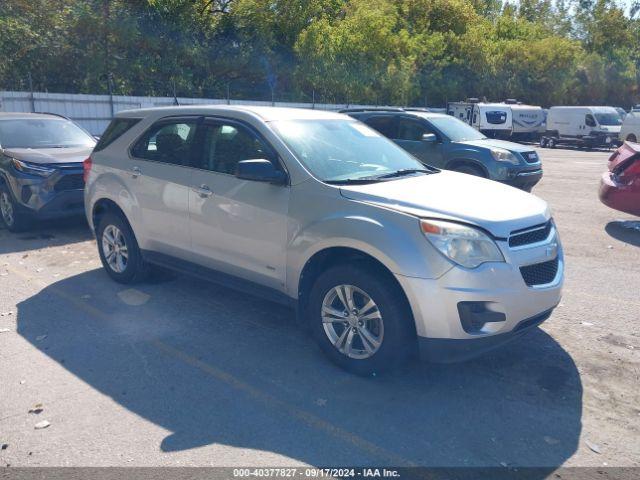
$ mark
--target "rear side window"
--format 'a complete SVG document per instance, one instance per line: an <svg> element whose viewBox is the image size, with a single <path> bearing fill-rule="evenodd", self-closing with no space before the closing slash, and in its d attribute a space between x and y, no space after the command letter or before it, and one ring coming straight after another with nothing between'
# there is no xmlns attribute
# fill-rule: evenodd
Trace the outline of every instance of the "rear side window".
<svg viewBox="0 0 640 480"><path fill-rule="evenodd" d="M180 120L165 122L152 126L140 139L135 145L131 151L132 155L137 158L177 165L189 166L191 162L192 149L194 145L198 120Z"/></svg>
<svg viewBox="0 0 640 480"><path fill-rule="evenodd" d="M367 125L376 130L383 135L388 138L396 138L396 134L397 134L395 118L392 116L377 116L363 120Z"/></svg>
<svg viewBox="0 0 640 480"><path fill-rule="evenodd" d="M102 150L112 143L140 121L140 119L128 118L115 118L109 125L101 137L94 149L94 151L98 151Z"/></svg>

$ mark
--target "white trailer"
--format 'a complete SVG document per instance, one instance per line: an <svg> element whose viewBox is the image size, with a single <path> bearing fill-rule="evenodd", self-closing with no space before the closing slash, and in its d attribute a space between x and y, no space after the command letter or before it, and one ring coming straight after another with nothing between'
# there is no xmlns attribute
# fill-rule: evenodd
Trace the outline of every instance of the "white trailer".
<svg viewBox="0 0 640 480"><path fill-rule="evenodd" d="M528 105L519 103L508 103L511 109L512 115L512 136L517 139L530 140L537 140L540 133L544 126L546 118L545 111L539 106Z"/></svg>
<svg viewBox="0 0 640 480"><path fill-rule="evenodd" d="M489 103L481 102L471 99L463 102L450 102L447 106L447 113L461 120L479 130L484 134L493 138L509 138L512 133L512 117L511 106L503 103Z"/></svg>
<svg viewBox="0 0 640 480"><path fill-rule="evenodd" d="M549 109L546 131L540 140L540 146L552 148L559 144L569 144L589 148L601 146L614 146L619 144L619 137L622 121L620 115L615 108L606 106L584 106L578 107L554 106Z"/></svg>

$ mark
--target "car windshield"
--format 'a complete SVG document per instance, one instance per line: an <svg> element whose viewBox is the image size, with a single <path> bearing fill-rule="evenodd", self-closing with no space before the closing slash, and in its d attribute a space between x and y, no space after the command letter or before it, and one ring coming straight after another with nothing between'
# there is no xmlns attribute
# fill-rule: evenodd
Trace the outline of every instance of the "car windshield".
<svg viewBox="0 0 640 480"><path fill-rule="evenodd" d="M621 116L617 113L595 113L595 116L599 124L605 126L618 126L622 125L622 121Z"/></svg>
<svg viewBox="0 0 640 480"><path fill-rule="evenodd" d="M426 170L427 168L412 156L374 130L357 121L337 119L338 120L298 120L276 121L271 124L282 139L302 163L320 180L328 182L344 182L370 179L374 181L399 171Z"/></svg>
<svg viewBox="0 0 640 480"><path fill-rule="evenodd" d="M481 140L487 138L477 130L465 123L453 117L447 116L440 117L426 117L438 130L452 141L456 142L474 140Z"/></svg>
<svg viewBox="0 0 640 480"><path fill-rule="evenodd" d="M0 147L5 148L31 148L35 149L50 148L93 147L96 141L83 130L70 121L62 119L9 119L0 121Z"/></svg>

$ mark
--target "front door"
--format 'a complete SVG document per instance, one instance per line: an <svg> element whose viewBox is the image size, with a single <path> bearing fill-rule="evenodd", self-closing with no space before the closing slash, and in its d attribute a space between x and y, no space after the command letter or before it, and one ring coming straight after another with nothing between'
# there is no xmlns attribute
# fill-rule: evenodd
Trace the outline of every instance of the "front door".
<svg viewBox="0 0 640 480"><path fill-rule="evenodd" d="M191 181L192 188L189 194L190 214L190 227L194 257L197 262L214 269L282 291L285 284L285 276L289 187L261 182L242 180L235 176L236 166L239 161L254 159L267 159L279 165L277 156L271 147L249 126L231 119L217 118L205 120L200 137L200 148L195 160Z"/></svg>
<svg viewBox="0 0 640 480"><path fill-rule="evenodd" d="M424 122L418 119L402 117L397 120L397 132L394 141L404 149L412 154L421 161L426 164L438 167L443 167L442 142L439 134ZM424 139L425 134L433 134L436 136L435 141L429 141Z"/></svg>

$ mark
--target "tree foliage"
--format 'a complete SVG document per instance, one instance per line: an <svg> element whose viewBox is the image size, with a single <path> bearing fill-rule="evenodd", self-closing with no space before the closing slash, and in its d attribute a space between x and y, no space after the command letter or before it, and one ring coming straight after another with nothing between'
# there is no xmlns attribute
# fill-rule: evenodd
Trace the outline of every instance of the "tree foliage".
<svg viewBox="0 0 640 480"><path fill-rule="evenodd" d="M514 98L541 105L588 103L628 106L640 102L640 3L633 0L627 10L611 0L348 0L3 0L0 4L0 89L29 89L61 92L154 95L223 96L252 99L311 100L313 92L317 101L357 103L437 105L471 96L500 100Z"/></svg>

